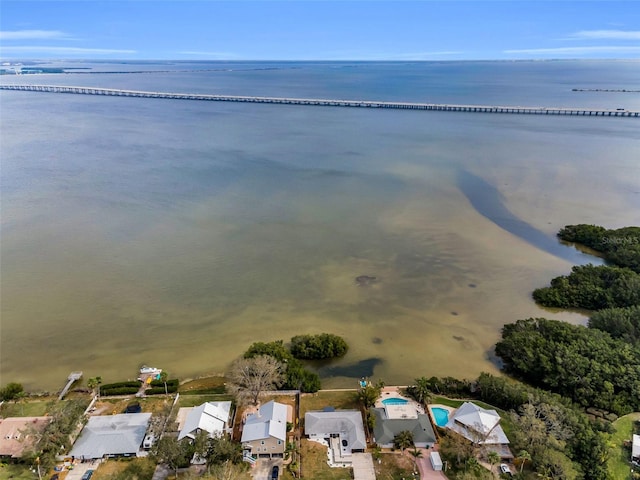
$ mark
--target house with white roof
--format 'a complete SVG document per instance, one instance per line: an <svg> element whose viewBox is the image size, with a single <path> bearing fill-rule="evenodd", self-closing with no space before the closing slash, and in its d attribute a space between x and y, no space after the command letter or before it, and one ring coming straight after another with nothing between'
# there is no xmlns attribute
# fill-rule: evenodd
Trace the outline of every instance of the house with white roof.
<svg viewBox="0 0 640 480"><path fill-rule="evenodd" d="M633 434L632 441L632 447L631 460L637 464L640 464L640 435Z"/></svg>
<svg viewBox="0 0 640 480"><path fill-rule="evenodd" d="M509 441L500 424L501 419L498 413L494 410L485 409L471 402L465 402L451 415L448 422L444 427L461 435L473 443L486 449L495 451L504 459L514 458L508 447Z"/></svg>
<svg viewBox="0 0 640 480"><path fill-rule="evenodd" d="M361 412L357 410L332 410L328 411L310 411L305 414L305 434L312 440L319 441L328 440L335 462L340 464L351 463L352 452L364 452L366 448L366 437Z"/></svg>
<svg viewBox="0 0 640 480"><path fill-rule="evenodd" d="M259 408L258 412L248 415L243 426L241 441L243 447L244 457L260 458L283 457L286 445L287 423L288 414L287 405L281 404L274 401L270 401Z"/></svg>
<svg viewBox="0 0 640 480"><path fill-rule="evenodd" d="M122 414L90 417L69 455L82 459L99 459L105 457L132 456L141 456L146 454L141 448L151 417L151 413L137 413L135 414Z"/></svg>
<svg viewBox="0 0 640 480"><path fill-rule="evenodd" d="M231 407L231 401L224 401L222 402L207 402L189 410L178 436L178 441L187 438L193 440L199 432L204 431L208 433L210 437L221 436L228 432Z"/></svg>

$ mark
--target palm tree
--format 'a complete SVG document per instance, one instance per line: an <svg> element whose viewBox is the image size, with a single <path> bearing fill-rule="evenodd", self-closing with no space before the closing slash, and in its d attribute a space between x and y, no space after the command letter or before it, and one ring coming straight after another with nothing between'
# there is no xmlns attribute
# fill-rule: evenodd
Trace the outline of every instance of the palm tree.
<svg viewBox="0 0 640 480"><path fill-rule="evenodd" d="M414 385L410 386L407 390L410 395L417 401L422 404L426 404L430 400L431 394L429 387L429 380L425 377L421 377L414 380Z"/></svg>
<svg viewBox="0 0 640 480"><path fill-rule="evenodd" d="M411 431L404 430L397 434L394 438L394 447L399 448L404 452L405 449L414 445L413 435Z"/></svg>
<svg viewBox="0 0 640 480"><path fill-rule="evenodd" d="M21 406L21 415L24 416L24 403L28 395L26 392L22 391L17 393L14 400L15 402L20 404Z"/></svg>
<svg viewBox="0 0 640 480"><path fill-rule="evenodd" d="M481 465L475 457L470 457L466 460L466 464L465 471L470 471L475 473L480 471L483 467Z"/></svg>
<svg viewBox="0 0 640 480"><path fill-rule="evenodd" d="M532 460L531 456L527 450L521 450L517 455L517 459L519 460L520 464L520 472L521 474L525 463Z"/></svg>
<svg viewBox="0 0 640 480"><path fill-rule="evenodd" d="M493 474L493 466L500 462L500 456L496 451L492 450L490 451L489 451L487 455L487 459L491 467L490 469Z"/></svg>
<svg viewBox="0 0 640 480"><path fill-rule="evenodd" d="M87 386L91 389L94 396L98 396L99 399L99 386L101 385L102 381L101 376L97 376L95 377L89 378L87 381Z"/></svg>
<svg viewBox="0 0 640 480"><path fill-rule="evenodd" d="M420 451L414 444L413 450L409 450L410 455L412 456L414 460L415 467L414 474L416 470L419 470L417 466L417 461L418 459L423 457L423 453L421 449Z"/></svg>

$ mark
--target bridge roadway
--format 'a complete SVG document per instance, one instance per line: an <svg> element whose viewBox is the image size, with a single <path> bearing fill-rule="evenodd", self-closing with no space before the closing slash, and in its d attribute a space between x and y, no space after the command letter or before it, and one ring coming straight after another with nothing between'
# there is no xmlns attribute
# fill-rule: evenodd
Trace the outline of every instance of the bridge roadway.
<svg viewBox="0 0 640 480"><path fill-rule="evenodd" d="M275 97L240 96L156 92L88 87L71 86L0 84L0 90L6 90L93 95L186 100L213 101L319 106L346 107L401 109L437 111L493 113L518 114L557 115L590 116L640 117L640 111L620 109L602 109L512 106L440 104L372 101L325 99L289 98Z"/></svg>

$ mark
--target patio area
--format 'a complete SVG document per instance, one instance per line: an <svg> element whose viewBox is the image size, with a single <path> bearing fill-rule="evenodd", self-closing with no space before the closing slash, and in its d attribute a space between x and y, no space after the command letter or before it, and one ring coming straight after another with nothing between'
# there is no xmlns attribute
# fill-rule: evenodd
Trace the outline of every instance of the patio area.
<svg viewBox="0 0 640 480"><path fill-rule="evenodd" d="M384 387L381 392L381 396L376 401L374 405L375 408L381 408L385 410L389 419L398 419L417 418L417 414L424 414L424 408L416 401L401 394L399 387Z"/></svg>

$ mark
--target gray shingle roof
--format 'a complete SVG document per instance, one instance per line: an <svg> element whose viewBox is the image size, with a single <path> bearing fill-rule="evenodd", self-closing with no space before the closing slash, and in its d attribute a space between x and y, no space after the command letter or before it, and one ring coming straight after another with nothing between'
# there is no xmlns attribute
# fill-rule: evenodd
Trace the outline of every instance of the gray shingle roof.
<svg viewBox="0 0 640 480"><path fill-rule="evenodd" d="M317 411L310 411L305 414L305 434L309 435L318 434L342 434L347 437L351 450L357 450L366 449L366 440L362 418L360 411L354 410L338 410L333 412Z"/></svg>
<svg viewBox="0 0 640 480"><path fill-rule="evenodd" d="M427 414L418 414L417 418L399 419L388 419L383 408L372 409L376 419L374 430L375 441L380 445L392 444L395 436L403 431L410 431L413 435L414 443L435 443L436 437Z"/></svg>

